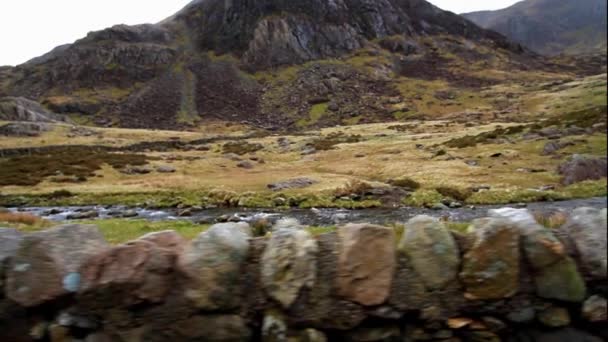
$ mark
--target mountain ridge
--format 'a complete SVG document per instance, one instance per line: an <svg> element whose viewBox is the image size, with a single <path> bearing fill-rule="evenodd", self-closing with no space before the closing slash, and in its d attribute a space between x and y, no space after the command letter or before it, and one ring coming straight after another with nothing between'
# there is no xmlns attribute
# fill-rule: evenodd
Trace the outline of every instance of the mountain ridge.
<svg viewBox="0 0 608 342"><path fill-rule="evenodd" d="M376 122L394 119L397 112L416 106L402 94L399 78L440 79L465 87L477 87L497 82L477 71L490 67L506 71L542 67L545 63L529 51L498 33L480 28L466 19L440 9L423 0L306 0L295 3L284 0L196 0L174 15L158 23L132 26L120 25L94 32L68 46L61 46L20 66L0 71L0 96L21 96L36 100L54 112L80 117L96 125L141 128L186 129L206 120L220 120L270 129L298 130L311 126L323 127L351 122ZM316 112L332 114L320 118Z"/></svg>
<svg viewBox="0 0 608 342"><path fill-rule="evenodd" d="M466 18L485 28L497 31L509 38L526 46L537 52L548 55L589 53L599 51L606 51L606 37L607 15L606 2L601 0L563 0L559 2L552 0L524 0L504 9L493 11L480 11L461 14Z"/></svg>

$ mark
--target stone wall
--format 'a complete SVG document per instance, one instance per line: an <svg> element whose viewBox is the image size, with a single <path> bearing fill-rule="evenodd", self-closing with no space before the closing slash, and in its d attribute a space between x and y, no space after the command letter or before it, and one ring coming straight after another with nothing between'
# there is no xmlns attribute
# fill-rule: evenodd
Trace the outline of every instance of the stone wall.
<svg viewBox="0 0 608 342"><path fill-rule="evenodd" d="M584 208L573 211L564 226L553 231L539 225L526 209L490 210L488 217L474 221L466 234L449 231L442 222L424 215L411 219L402 233L396 229L364 224L340 226L335 233L313 236L294 221L280 221L266 237L254 238L247 223L217 224L191 242L170 231L150 234L124 245L108 246L95 226L68 225L26 235L9 229L0 229L0 341L281 341L602 341L608 337L607 311L606 211Z"/></svg>

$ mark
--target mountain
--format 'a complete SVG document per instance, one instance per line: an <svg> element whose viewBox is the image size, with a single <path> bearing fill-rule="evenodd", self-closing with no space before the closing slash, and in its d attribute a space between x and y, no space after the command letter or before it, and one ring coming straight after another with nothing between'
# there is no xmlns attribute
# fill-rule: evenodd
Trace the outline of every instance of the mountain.
<svg viewBox="0 0 608 342"><path fill-rule="evenodd" d="M208 120L236 122L269 129L300 129L312 126L327 126L351 122L373 122L394 119L395 104L406 101L400 91L399 77L439 79L464 87L476 87L490 84L496 80L483 76L481 70L491 68L505 71L532 68L540 64L535 56L498 33L483 29L457 15L442 10L422 0L195 0L179 12L160 23L132 26L120 25L92 33L70 45L65 45L15 68L0 68L0 96L24 97L38 101L53 112L80 117L79 122L85 121L106 126L172 129L194 127ZM328 111L332 114L321 117L318 113Z"/></svg>
<svg viewBox="0 0 608 342"><path fill-rule="evenodd" d="M484 11L462 14L468 19L485 28L497 31L539 53L547 55L568 54L581 54L599 51L605 53L606 49L607 23L607 2L603 0L525 0L505 9L494 11Z"/></svg>

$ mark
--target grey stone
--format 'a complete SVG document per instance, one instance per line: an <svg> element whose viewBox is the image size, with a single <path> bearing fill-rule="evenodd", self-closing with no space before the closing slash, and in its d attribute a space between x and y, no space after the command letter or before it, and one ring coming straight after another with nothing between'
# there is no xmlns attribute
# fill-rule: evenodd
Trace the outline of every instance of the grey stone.
<svg viewBox="0 0 608 342"><path fill-rule="evenodd" d="M314 284L316 272L316 255L318 251L316 240L305 230L282 229L274 232L262 256L262 261L261 280L265 290L269 296L278 302L285 308L289 308L296 299L303 288L312 288Z"/></svg>
<svg viewBox="0 0 608 342"><path fill-rule="evenodd" d="M162 173L175 173L176 171L175 167L167 165L161 165L163 166L158 166L156 169L157 172Z"/></svg>
<svg viewBox="0 0 608 342"><path fill-rule="evenodd" d="M301 178L296 178L288 180L270 184L269 183L267 187L271 190L276 191L280 191L288 189L301 188L305 188L311 186L318 181L308 178L303 177Z"/></svg>
<svg viewBox="0 0 608 342"><path fill-rule="evenodd" d="M606 253L607 247L607 242L608 226L606 209L600 210L589 208L580 208L573 211L567 222L562 228L573 241L581 260L581 264L583 268L589 276L595 279L606 279L608 276L608 257Z"/></svg>
<svg viewBox="0 0 608 342"><path fill-rule="evenodd" d="M24 306L35 306L54 299L68 293L77 291L80 285L80 268L90 257L110 248L95 225L64 225L28 235L21 242L15 256L10 262L6 273L7 285L7 296L16 302Z"/></svg>
<svg viewBox="0 0 608 342"><path fill-rule="evenodd" d="M466 288L465 296L471 299L498 299L512 296L517 293L519 285L519 257L520 253L519 242L520 235L518 229L511 224L508 220L499 218L476 219L473 223L475 239L474 245L464 256L460 277Z"/></svg>
<svg viewBox="0 0 608 342"><path fill-rule="evenodd" d="M414 269L420 276L428 289L442 289L449 283L456 279L460 265L460 257L458 247L453 237L445 225L436 219L428 216L417 216L406 223L406 230L399 244L399 250L405 254L409 259Z"/></svg>
<svg viewBox="0 0 608 342"><path fill-rule="evenodd" d="M585 319L591 322L595 323L608 321L608 301L604 298L598 295L594 295L587 299L584 303L582 310L582 314Z"/></svg>
<svg viewBox="0 0 608 342"><path fill-rule="evenodd" d="M218 224L198 236L185 250L179 257L178 266L182 273L186 275L188 279L184 295L193 302L196 307L206 310L229 310L238 308L241 303L240 297L246 285L239 281L242 267L247 258L249 250L249 235L239 229L238 224Z"/></svg>

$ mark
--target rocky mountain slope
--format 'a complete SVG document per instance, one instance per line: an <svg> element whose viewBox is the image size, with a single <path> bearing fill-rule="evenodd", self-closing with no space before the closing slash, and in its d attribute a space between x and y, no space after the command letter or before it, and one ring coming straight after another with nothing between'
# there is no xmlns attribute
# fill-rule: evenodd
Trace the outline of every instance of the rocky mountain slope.
<svg viewBox="0 0 608 342"><path fill-rule="evenodd" d="M46 54L17 67L0 69L0 96L21 96L38 101L51 111L68 115L84 122L107 126L178 129L196 126L207 120L231 121L263 128L296 130L303 128L393 120L406 112L423 114L421 106L405 91L411 79L441 80L458 87L474 88L499 82L482 71L499 70L503 79L514 72L542 68L541 61L500 34L480 28L462 17L441 10L422 0L309 0L296 2L283 0L246 1L196 0L175 15L156 25L118 26L92 33L71 45L61 46Z"/></svg>
<svg viewBox="0 0 608 342"><path fill-rule="evenodd" d="M548 55L554 55L562 53L571 54L578 54L599 51L606 51L607 19L607 3L603 0L528 0L519 2L508 8L496 11L486 11L467 13L462 15L483 27L494 30L540 53Z"/></svg>
<svg viewBox="0 0 608 342"><path fill-rule="evenodd" d="M398 96L399 92L389 81L389 74L409 69L419 71L418 60L441 62L435 51L447 49L442 44L469 54L469 44L478 44L514 53L522 52L499 34L484 30L457 16L440 10L422 0L387 0L379 1L347 0L339 1L313 0L294 2L281 0L243 1L198 0L158 25L118 26L93 33L69 46L62 46L17 68L0 70L0 95L23 96L39 101L56 113L88 115L98 124L150 128L167 128L186 127L206 118L242 122L268 128L294 128L303 118L313 114L318 104L336 111L330 120L319 125L330 125L358 115L358 111L365 111L371 121L385 119L392 116L384 104L385 98ZM275 80L270 71L288 65L298 66ZM350 56L358 52L360 65L332 59ZM327 62L311 65L303 64L315 60L323 60ZM434 37L421 44L421 38Z"/></svg>

